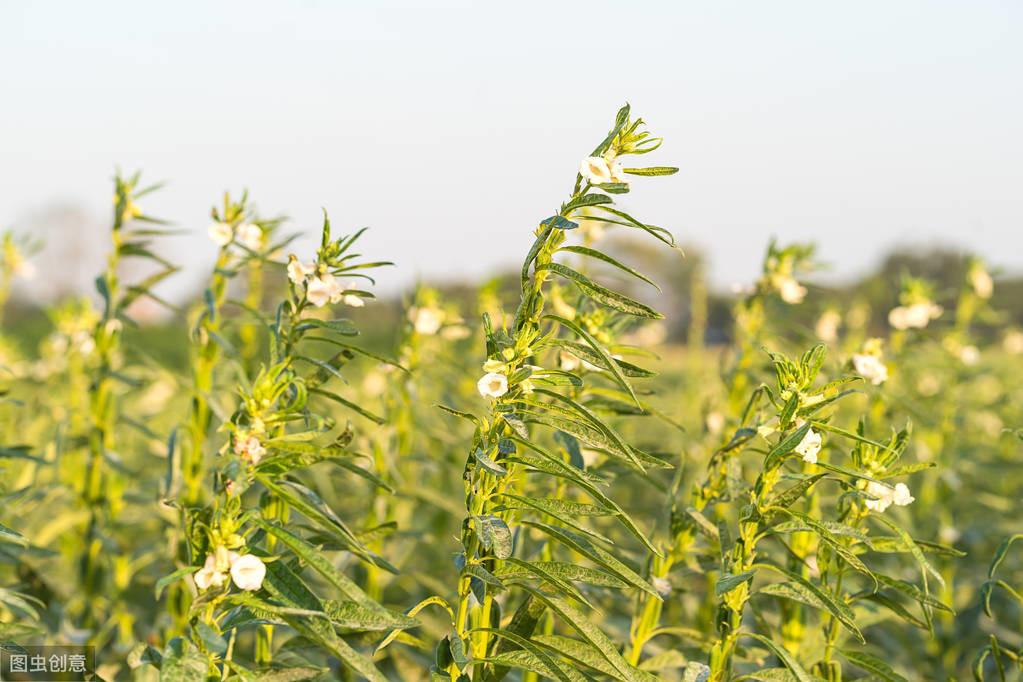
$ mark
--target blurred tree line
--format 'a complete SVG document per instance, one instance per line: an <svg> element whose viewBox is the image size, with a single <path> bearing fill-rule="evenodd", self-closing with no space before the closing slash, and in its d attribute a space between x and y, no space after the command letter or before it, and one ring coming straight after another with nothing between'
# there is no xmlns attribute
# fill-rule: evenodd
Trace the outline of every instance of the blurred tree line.
<svg viewBox="0 0 1023 682"><path fill-rule="evenodd" d="M712 346L730 342L732 335L732 308L736 292L716 290L707 283L708 259L698 247L686 246L683 255L632 241L610 239L607 250L619 259L647 273L662 288L660 292L620 279L611 268L590 270L602 281L654 306L664 313L668 343L690 343L695 330L703 330L703 338L694 341ZM952 301L965 277L968 255L952 249L936 248L929 250L906 248L890 252L873 271L857 280L840 284L815 284L812 274L804 279L811 292L804 305L780 306L772 313L785 316L796 329L812 330L818 317L828 306L843 311L856 304L869 311L871 330L880 335L887 330L887 314L897 303L900 279L905 275L925 277L934 283L939 303ZM126 348L147 347L154 358L169 367L183 367L187 362L187 331L184 327L184 313L202 297L198 290L177 312L147 321L148 315L140 315L142 325L126 329ZM353 318L364 331L367 345L385 351L393 345L408 295L399 295L381 299L362 309L345 309L344 315ZM16 296L7 306L7 335L28 355L51 328L45 309ZM997 277L992 303L1001 316L980 325L979 332L994 335L1004 325L1023 325L1023 277ZM481 282L430 282L447 301L456 304L470 322L477 316L477 296ZM510 269L491 280L502 301L514 301L518 295L519 275ZM283 285L283 272L279 273L279 281L267 280L268 291ZM750 282L759 274L750 273Z"/></svg>

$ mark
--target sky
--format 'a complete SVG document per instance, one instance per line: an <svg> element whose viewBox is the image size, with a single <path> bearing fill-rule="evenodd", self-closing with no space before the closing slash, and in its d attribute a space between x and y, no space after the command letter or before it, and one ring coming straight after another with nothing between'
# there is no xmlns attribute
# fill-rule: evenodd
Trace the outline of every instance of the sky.
<svg viewBox="0 0 1023 682"><path fill-rule="evenodd" d="M1015 0L812 2L532 2L192 1L158 3L58 0L0 0L0 226L38 229L38 214L50 205L74 206L91 218L85 239L106 240L113 168L143 169L147 178L169 183L143 207L192 233L170 242L171 258L187 266L173 287L194 286L211 265L215 249L205 236L210 207L226 191L247 188L264 213L290 215L290 228L315 236L324 207L338 232L370 226L362 253L398 263L380 279L385 291L417 279L472 277L521 262L537 221L553 213L570 189L579 161L602 137L625 100L666 143L649 161L682 169L672 178L638 178L623 205L636 215L707 251L718 286L754 279L767 240L812 240L835 278L856 276L892 246L944 244L976 251L1007 272L1023 271L1023 5ZM311 237L297 248L312 251Z"/></svg>

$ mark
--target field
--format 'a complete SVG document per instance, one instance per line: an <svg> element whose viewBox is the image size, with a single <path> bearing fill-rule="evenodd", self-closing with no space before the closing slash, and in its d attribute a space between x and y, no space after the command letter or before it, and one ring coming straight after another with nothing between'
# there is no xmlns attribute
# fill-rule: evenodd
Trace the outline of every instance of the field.
<svg viewBox="0 0 1023 682"><path fill-rule="evenodd" d="M388 254L360 254L360 232L324 222L316 253L293 253L292 225L255 214L248 196L225 196L212 210L209 247L218 258L201 295L183 304L163 302L154 291L178 269L161 255L160 240L173 229L144 211L151 187L138 174L117 176L108 263L95 288L52 307L43 323L5 324L0 339L0 643L8 659L36 645L95 646L95 680L623 680L1019 680L1023 650L1023 549L1019 497L1023 480L1023 333L996 303L998 284L978 258L962 257L951 286L909 268L872 298L805 285L814 264L812 245L766 243L763 270L727 302L728 339L704 344L716 300L671 231L621 209L623 194L641 213L643 188L678 169L642 163L661 144L625 106L595 147L567 163L565 203L537 209L537 222L522 229L522 272L456 294L421 284L398 304L374 299L374 275ZM685 343L679 342L678 321L656 310L673 292L628 257L639 243L685 272ZM3 243L1 309L15 280L32 275L31 246L10 232ZM156 304L170 307L170 321L147 327L136 318Z"/></svg>

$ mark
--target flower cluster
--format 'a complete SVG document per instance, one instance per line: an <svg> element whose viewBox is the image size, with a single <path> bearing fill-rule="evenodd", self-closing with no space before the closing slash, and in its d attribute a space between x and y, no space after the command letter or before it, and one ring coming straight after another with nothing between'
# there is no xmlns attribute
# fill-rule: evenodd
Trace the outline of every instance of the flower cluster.
<svg viewBox="0 0 1023 682"><path fill-rule="evenodd" d="M627 184L627 179L622 165L611 155L588 157L581 162L579 173L585 180L594 185L611 184Z"/></svg>
<svg viewBox="0 0 1023 682"><path fill-rule="evenodd" d="M896 330L921 329L927 327L930 321L939 318L943 312L943 307L933 302L930 284L920 279L910 277L903 281L900 297L900 305L890 311L888 317L889 324Z"/></svg>
<svg viewBox="0 0 1023 682"><path fill-rule="evenodd" d="M308 301L318 308L330 303L335 304L339 302L352 307L362 307L366 304L362 297L353 292L357 291L355 283L351 282L344 286L323 266L318 266L314 263L304 264L293 254L289 256L287 270L289 279L297 286L305 286L306 294Z"/></svg>
<svg viewBox="0 0 1023 682"><path fill-rule="evenodd" d="M249 222L244 222L235 226L230 223L222 221L214 221L208 228L208 234L211 240L221 248L226 247L234 241L253 251L259 251L264 245L264 231L259 225Z"/></svg>
<svg viewBox="0 0 1023 682"><path fill-rule="evenodd" d="M205 591L211 588L221 588L228 582L228 575L237 588L247 591L255 591L261 588L266 572L266 567L263 561L254 555L248 554L243 555L220 546L212 553L207 556L203 567L192 576L199 590Z"/></svg>
<svg viewBox="0 0 1023 682"><path fill-rule="evenodd" d="M864 489L867 495L871 498L864 501L865 506L872 511L882 513L893 504L897 506L906 506L912 503L915 499L911 494L909 488L903 483L899 483L892 487L880 482L871 481L866 484Z"/></svg>

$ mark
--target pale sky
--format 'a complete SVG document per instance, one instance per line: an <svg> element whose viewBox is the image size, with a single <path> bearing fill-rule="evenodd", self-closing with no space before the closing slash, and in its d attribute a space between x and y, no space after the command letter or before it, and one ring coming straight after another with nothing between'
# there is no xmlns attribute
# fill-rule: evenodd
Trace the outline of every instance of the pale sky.
<svg viewBox="0 0 1023 682"><path fill-rule="evenodd" d="M1023 270L1023 8L1018 0L831 2L482 2L208 1L144 2L0 0L0 226L15 226L53 202L72 202L106 222L113 167L142 168L150 179L171 183L145 207L195 233L173 245L172 259L188 264L181 286L209 268L214 249L205 236L209 207L227 189L248 188L262 210L293 216L292 227L314 234L325 206L338 230L371 226L364 253L398 262L381 283L391 289L415 279L480 274L521 261L537 221L553 213L569 189L581 157L604 135L618 106L626 100L667 142L651 161L682 168L673 178L636 179L626 207L709 251L717 284L753 279L768 238L815 240L838 276L860 273L890 246L909 242L953 244L975 250L1009 271Z"/></svg>

